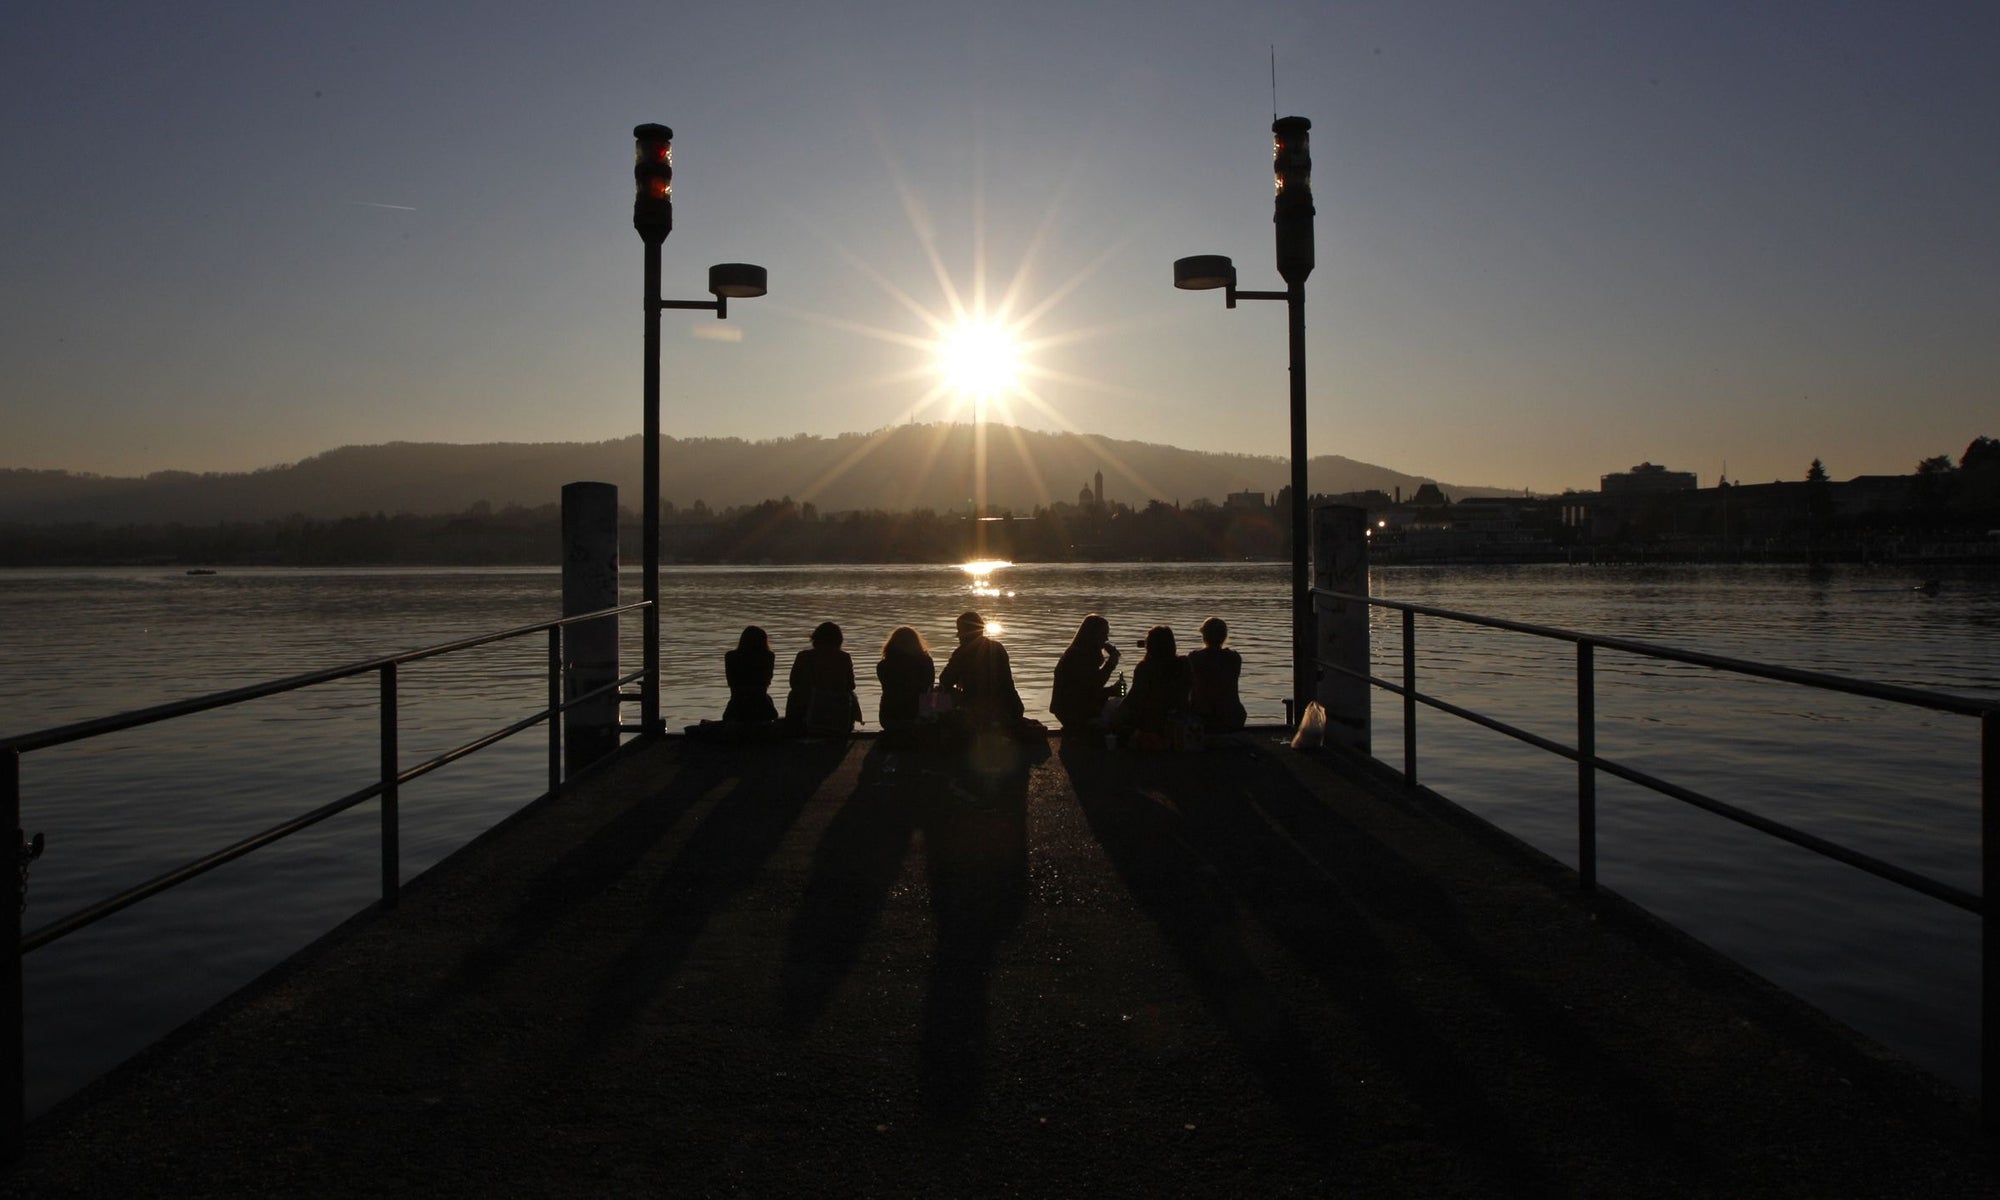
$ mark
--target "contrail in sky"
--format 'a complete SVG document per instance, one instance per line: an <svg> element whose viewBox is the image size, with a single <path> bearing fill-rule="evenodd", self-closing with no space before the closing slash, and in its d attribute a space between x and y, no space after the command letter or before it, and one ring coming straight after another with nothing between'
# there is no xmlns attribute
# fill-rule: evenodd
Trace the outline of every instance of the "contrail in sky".
<svg viewBox="0 0 2000 1200"><path fill-rule="evenodd" d="M418 211L417 207L393 204L357 201L349 201L349 205L371 207L403 211Z"/></svg>

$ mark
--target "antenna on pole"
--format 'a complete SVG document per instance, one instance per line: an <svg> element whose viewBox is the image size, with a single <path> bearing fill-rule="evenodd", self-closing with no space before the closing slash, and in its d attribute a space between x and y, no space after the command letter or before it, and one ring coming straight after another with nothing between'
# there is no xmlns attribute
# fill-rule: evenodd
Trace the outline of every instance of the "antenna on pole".
<svg viewBox="0 0 2000 1200"><path fill-rule="evenodd" d="M1275 72L1275 43L1270 45L1270 67L1271 87L1273 110L1272 117L1274 124L1278 117L1278 111Z"/></svg>

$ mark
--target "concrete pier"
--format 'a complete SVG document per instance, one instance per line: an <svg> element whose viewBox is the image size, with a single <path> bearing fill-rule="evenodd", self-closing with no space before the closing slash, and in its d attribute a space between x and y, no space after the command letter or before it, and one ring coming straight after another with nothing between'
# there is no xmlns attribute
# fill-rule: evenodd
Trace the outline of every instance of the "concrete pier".
<svg viewBox="0 0 2000 1200"><path fill-rule="evenodd" d="M405 888L399 910L368 912L29 1129L28 1157L0 1183L5 1195L1652 1196L1994 1196L2000 1177L1965 1099L1606 894L1582 897L1568 871L1431 797L1402 795L1329 758L1293 754L1256 731L1221 750L1145 757L1061 744L940 758L858 739L741 748L670 741L627 750L555 801L535 805Z"/></svg>

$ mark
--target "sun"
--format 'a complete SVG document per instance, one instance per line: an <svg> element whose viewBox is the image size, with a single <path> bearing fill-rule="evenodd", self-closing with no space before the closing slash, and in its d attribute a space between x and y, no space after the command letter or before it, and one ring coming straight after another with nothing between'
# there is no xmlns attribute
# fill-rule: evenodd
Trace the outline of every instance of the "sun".
<svg viewBox="0 0 2000 1200"><path fill-rule="evenodd" d="M932 205L908 183L883 142L885 168L900 198L937 294L926 299L917 285L885 273L876 261L828 237L833 250L861 277L873 282L911 321L889 326L831 312L799 312L808 320L898 347L910 356L881 373L833 385L826 394L890 398L895 416L804 489L809 496L865 465L873 454L924 420L938 433L908 487L912 496L936 472L960 469L938 458L952 441L949 431L964 423L973 430L966 498L974 514L988 511L989 429L998 428L1016 455L1015 464L1036 496L1049 500L1065 490L1047 485L1025 443L1032 425L1077 434L1078 426L1048 389L1059 388L1074 402L1088 392L1142 400L1128 387L1059 368L1048 356L1076 344L1129 326L1129 322L1087 325L1066 324L1055 317L1059 308L1127 247L1135 234L1102 246L1096 255L1055 280L1043 282L1038 269L1053 255L1048 243L1061 227L1060 206L1068 184L1053 191L1010 276L995 278L988 254L983 193L969 205L971 261L958 274L948 267ZM1108 467L1146 494L1165 494L1104 446L1096 448Z"/></svg>
<svg viewBox="0 0 2000 1200"><path fill-rule="evenodd" d="M964 398L985 401L1009 394L1021 386L1023 345L1014 331L999 322L969 317L944 333L937 339L936 366L942 384L948 391Z"/></svg>

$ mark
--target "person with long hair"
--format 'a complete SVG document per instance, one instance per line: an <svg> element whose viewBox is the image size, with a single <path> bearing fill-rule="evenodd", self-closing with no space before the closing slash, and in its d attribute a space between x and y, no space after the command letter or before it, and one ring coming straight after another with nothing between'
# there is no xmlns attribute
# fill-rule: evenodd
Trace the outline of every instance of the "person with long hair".
<svg viewBox="0 0 2000 1200"><path fill-rule="evenodd" d="M753 625L744 627L736 648L725 653L725 673L730 695L722 720L727 723L755 723L774 722L779 714L768 692L774 673L775 657L763 628Z"/></svg>
<svg viewBox="0 0 2000 1200"><path fill-rule="evenodd" d="M819 735L844 735L863 719L855 689L855 677L851 656L842 648L843 634L840 625L827 620L814 629L810 647L798 654L790 670L786 721L807 733Z"/></svg>
<svg viewBox="0 0 2000 1200"><path fill-rule="evenodd" d="M1202 721L1204 729L1212 733L1244 729L1248 717L1238 694L1242 660L1239 653L1225 646L1228 633L1227 624L1220 617L1210 616L1200 626L1203 648L1188 653L1187 660L1192 676L1189 711Z"/></svg>
<svg viewBox="0 0 2000 1200"><path fill-rule="evenodd" d="M1123 743L1142 749L1167 747L1171 744L1169 721L1173 715L1186 712L1191 688L1191 676L1186 659L1178 655L1174 631L1164 624L1152 627L1141 644L1146 653L1134 669L1131 689L1114 716L1114 725Z"/></svg>
<svg viewBox="0 0 2000 1200"><path fill-rule="evenodd" d="M918 723L920 698L931 689L936 677L934 662L922 637L913 627L903 625L893 630L883 645L880 659L876 665L876 673L881 686L881 697L878 709L878 723L884 732L908 728Z"/></svg>
<svg viewBox="0 0 2000 1200"><path fill-rule="evenodd" d="M1055 668L1049 707L1065 731L1087 731L1101 722L1106 702L1117 690L1108 682L1119 661L1119 650L1111 644L1108 620L1099 614L1091 613L1083 618L1071 643L1061 655Z"/></svg>

